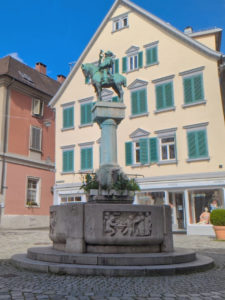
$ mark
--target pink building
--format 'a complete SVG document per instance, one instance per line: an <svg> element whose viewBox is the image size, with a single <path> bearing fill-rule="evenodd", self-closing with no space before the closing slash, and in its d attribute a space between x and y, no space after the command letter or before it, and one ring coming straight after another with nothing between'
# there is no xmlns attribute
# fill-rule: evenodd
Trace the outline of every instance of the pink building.
<svg viewBox="0 0 225 300"><path fill-rule="evenodd" d="M37 63L35 69L29 67L11 57L8 56L0 60L0 111L1 115L0 126L0 205L1 209L0 226L10 228L42 227L48 225L49 206L52 205L53 199L52 188L54 184L55 134L55 119L54 112L47 104L59 88L61 82L64 77L60 75L57 82L46 75L46 66L41 63Z"/></svg>

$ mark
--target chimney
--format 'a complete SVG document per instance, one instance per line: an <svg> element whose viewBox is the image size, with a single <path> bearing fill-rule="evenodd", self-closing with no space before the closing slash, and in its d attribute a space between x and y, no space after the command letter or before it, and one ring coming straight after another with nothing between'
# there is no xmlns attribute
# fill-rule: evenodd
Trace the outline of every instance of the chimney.
<svg viewBox="0 0 225 300"><path fill-rule="evenodd" d="M185 35L186 34L190 34L193 33L193 28L191 26L187 26L184 30Z"/></svg>
<svg viewBox="0 0 225 300"><path fill-rule="evenodd" d="M59 83L63 83L65 81L66 77L64 75L60 74L61 75L57 75L57 80Z"/></svg>
<svg viewBox="0 0 225 300"><path fill-rule="evenodd" d="M46 75L46 65L42 64L44 63L38 62L37 62L35 66L35 70L36 70L45 75Z"/></svg>

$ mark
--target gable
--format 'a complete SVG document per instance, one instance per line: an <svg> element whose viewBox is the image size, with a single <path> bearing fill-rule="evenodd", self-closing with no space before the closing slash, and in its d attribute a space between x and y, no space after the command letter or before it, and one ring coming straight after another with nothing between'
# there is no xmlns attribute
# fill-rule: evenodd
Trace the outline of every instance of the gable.
<svg viewBox="0 0 225 300"><path fill-rule="evenodd" d="M149 136L150 132L147 131L140 128L137 129L132 133L129 135L130 138L135 139Z"/></svg>
<svg viewBox="0 0 225 300"><path fill-rule="evenodd" d="M169 24L165 22L131 2L127 0L117 0L113 5L100 26L75 65L67 78L62 85L60 89L57 93L52 99L50 103L51 106L54 106L57 101L71 81L74 76L80 68L81 64L84 62L89 62L96 61L98 55L98 51L102 48L103 40L105 45L109 45L107 49L103 49L106 51L109 50L113 50L115 52L113 48L117 47L116 51L121 53L113 53L120 57L124 56L125 52L132 50L137 49L139 45L135 46L131 44L127 44L126 48L118 48L118 41L115 37L116 42L112 43L112 38L118 34L124 43L127 39L126 34L127 30L133 30L135 26L131 23L126 29L116 32L112 33L112 19L115 19L115 17L122 14L127 13L130 19L130 20L134 19L134 14L145 21L146 24L151 24L159 30L163 31L164 35L168 34L175 39L178 43L181 42L186 45L191 49L196 50L201 54L217 60L221 58L221 53L215 51L199 43L190 37L186 35ZM144 38L146 39L145 43L140 45L142 47L147 44L154 42L158 40L157 36L148 40L147 41L148 35L134 35L138 38ZM107 39L104 38L100 39L100 38L106 30L108 35L106 35ZM137 30L140 26L137 22ZM95 47L95 51L91 51L93 47ZM140 32L146 32L144 31L140 29ZM110 38L108 34L112 34Z"/></svg>
<svg viewBox="0 0 225 300"><path fill-rule="evenodd" d="M127 88L130 89L135 89L140 88L147 85L148 83L148 82L143 80L137 79L135 81L130 84Z"/></svg>

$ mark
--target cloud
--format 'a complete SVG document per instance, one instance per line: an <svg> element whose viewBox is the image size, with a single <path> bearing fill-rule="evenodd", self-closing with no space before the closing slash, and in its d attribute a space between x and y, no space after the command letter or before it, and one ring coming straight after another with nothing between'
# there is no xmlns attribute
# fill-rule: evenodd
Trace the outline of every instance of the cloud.
<svg viewBox="0 0 225 300"><path fill-rule="evenodd" d="M14 53L9 53L8 56L10 56L19 61L23 63L24 63L23 59L18 56L20 55L16 52L12 52Z"/></svg>

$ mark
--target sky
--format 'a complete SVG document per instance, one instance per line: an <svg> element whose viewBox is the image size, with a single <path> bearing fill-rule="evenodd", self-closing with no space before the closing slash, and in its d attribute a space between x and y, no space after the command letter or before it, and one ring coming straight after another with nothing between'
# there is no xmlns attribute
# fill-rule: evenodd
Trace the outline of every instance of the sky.
<svg viewBox="0 0 225 300"><path fill-rule="evenodd" d="M115 0L97 0L93 1L65 0L9 0L11 1L0 0L1 5L0 32L1 40L0 45L0 57L11 55L33 68L36 62L41 62L47 65L47 75L55 79L59 73L67 76L70 70L70 63L77 61L88 43L113 4ZM192 26L195 31L217 27L221 28L225 30L225 0L159 0L155 1L149 0L133 0L133 2L182 31L187 26ZM225 53L225 31L222 36L221 52Z"/></svg>

